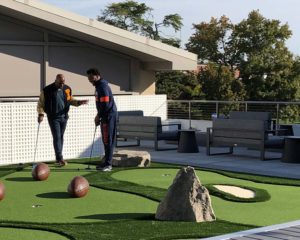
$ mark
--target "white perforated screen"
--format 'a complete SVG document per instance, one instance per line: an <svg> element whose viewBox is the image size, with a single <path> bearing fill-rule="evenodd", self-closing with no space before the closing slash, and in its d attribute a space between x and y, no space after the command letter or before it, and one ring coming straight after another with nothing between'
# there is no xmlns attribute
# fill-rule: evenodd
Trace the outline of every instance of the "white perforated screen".
<svg viewBox="0 0 300 240"><path fill-rule="evenodd" d="M38 128L36 106L37 102L13 102L9 103L0 103L0 165L5 165L15 163L22 163L33 162ZM89 104L78 107L71 107L69 114L70 117L67 126L64 139L64 145L63 154L65 159L80 158L90 157L95 127L94 122L94 118L96 114L96 110L94 101L94 97L77 97L77 99L89 99ZM134 110L143 110L145 116L159 116L165 121L167 114L166 95L139 95L131 96L115 96L115 100L119 111ZM53 161L55 158L52 143L52 137L46 116L44 120L41 124L39 132L36 156L36 161ZM98 156L103 154L103 147L101 137L100 129L98 126L92 156Z"/></svg>

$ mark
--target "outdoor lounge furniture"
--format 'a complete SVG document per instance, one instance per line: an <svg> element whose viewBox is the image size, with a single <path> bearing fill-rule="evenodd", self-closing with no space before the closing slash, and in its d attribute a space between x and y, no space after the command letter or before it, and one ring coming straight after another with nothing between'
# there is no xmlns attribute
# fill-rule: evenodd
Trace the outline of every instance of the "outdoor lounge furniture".
<svg viewBox="0 0 300 240"><path fill-rule="evenodd" d="M158 149L158 141L162 140L177 141L178 144L179 136L179 131L177 131L181 129L181 124L161 124L161 117L145 116L119 116L117 128L117 147L130 146L140 146L140 140L153 140L154 144L155 150L168 150L171 148L165 149ZM138 143L134 145L126 145L118 146L118 138L131 139L135 139ZM177 126L177 130L168 130L166 131L162 129L166 126ZM177 149L176 147L171 149Z"/></svg>
<svg viewBox="0 0 300 240"><path fill-rule="evenodd" d="M199 151L197 142L196 138L196 134L195 136L197 130L193 129L185 129L183 130L179 130L180 132L180 136L178 150L176 150L180 153L198 153Z"/></svg>
<svg viewBox="0 0 300 240"><path fill-rule="evenodd" d="M211 147L229 147L229 151L221 154L233 154L233 147L239 146L240 147L247 147L257 149L260 151L260 160L268 160L265 156L265 151L268 149L279 149L282 151L284 144L284 138L277 136L270 136L269 132L266 128L266 124L264 120L230 119L213 119L212 128L207 128L207 155L215 155L211 151Z"/></svg>
<svg viewBox="0 0 300 240"><path fill-rule="evenodd" d="M300 157L299 159L300 153L300 136L289 136L285 138L284 155L281 161L283 162L290 163L300 163Z"/></svg>
<svg viewBox="0 0 300 240"><path fill-rule="evenodd" d="M144 112L141 110L127 110L125 111L118 111L118 118L121 116L144 116ZM125 138L120 138L118 132L117 133L117 140L122 140L127 141L127 139ZM117 125L119 120L119 119L117 119Z"/></svg>
<svg viewBox="0 0 300 240"><path fill-rule="evenodd" d="M118 116L143 116L144 114L142 110L129 110L125 111L118 111Z"/></svg>
<svg viewBox="0 0 300 240"><path fill-rule="evenodd" d="M269 112L263 112L245 111L233 111L229 112L229 118L232 119L237 119L260 120L264 121L265 127L268 130L275 130L276 125L276 121L274 120L272 120L272 114Z"/></svg>

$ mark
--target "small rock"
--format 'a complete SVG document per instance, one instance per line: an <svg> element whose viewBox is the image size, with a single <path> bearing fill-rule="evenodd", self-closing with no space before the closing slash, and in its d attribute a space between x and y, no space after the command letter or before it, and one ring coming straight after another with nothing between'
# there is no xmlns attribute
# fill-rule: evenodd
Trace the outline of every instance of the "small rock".
<svg viewBox="0 0 300 240"><path fill-rule="evenodd" d="M113 166L118 167L149 167L151 162L151 158L150 154L146 151L137 151L125 150L122 150L115 152L113 156L113 163L112 161Z"/></svg>

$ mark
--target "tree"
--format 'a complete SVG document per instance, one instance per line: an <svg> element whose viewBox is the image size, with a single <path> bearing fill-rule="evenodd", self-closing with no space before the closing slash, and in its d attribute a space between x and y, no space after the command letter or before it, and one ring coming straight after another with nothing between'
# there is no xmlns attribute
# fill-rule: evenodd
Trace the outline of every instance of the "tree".
<svg viewBox="0 0 300 240"><path fill-rule="evenodd" d="M295 99L297 91L295 83L296 78L291 76L293 71L294 59L292 54L285 45L285 41L290 37L292 33L289 29L287 24L281 25L279 20L270 20L265 18L257 11L253 11L249 14L248 19L242 21L234 27L235 29L232 35L233 42L238 48L236 63L237 68L240 69L241 77L246 88L247 95L247 99L252 100L261 100L278 101L291 100Z"/></svg>
<svg viewBox="0 0 300 240"><path fill-rule="evenodd" d="M203 22L199 24L193 24L196 31L190 38L190 39L186 46L188 50L198 54L200 63L205 64L206 67L201 67L198 78L203 90L206 99L213 100L243 100L245 95L244 86L240 79L235 77L237 72L233 59L236 51L232 44L231 36L234 26L226 16L222 16L219 20L215 18L211 18L210 22L208 23Z"/></svg>
<svg viewBox="0 0 300 240"><path fill-rule="evenodd" d="M168 44L178 47L180 46L180 40L176 38L168 37L169 38L164 37L161 28L171 28L176 32L180 30L183 25L181 16L177 14L171 14L164 16L162 22L157 23L152 20L153 17L151 13L153 9L147 6L143 3L139 3L134 1L128 0L128 1L117 3L113 3L109 5L102 11L100 16L98 16L97 20L129 31L137 33L155 40L159 40Z"/></svg>
<svg viewBox="0 0 300 240"><path fill-rule="evenodd" d="M194 26L196 32L190 37L189 42L186 46L189 50L199 55L200 61L205 63L212 62L221 66L227 66L234 72L239 72L239 77L245 89L245 100L294 100L297 96L297 88L299 80L299 71L295 72L295 59L285 46L285 41L292 35L287 24L281 25L279 20L270 20L265 18L257 11L253 11L249 13L248 18L235 25L231 23L227 17L223 16L219 20L212 18L209 23L203 22ZM231 96L229 90L224 93L229 94L221 99ZM217 89L216 92L222 92L221 89ZM206 81L213 81L209 77ZM221 85L217 85L218 88L223 88ZM214 97L208 95L206 97ZM232 84L227 85L232 87Z"/></svg>
<svg viewBox="0 0 300 240"><path fill-rule="evenodd" d="M226 65L230 65L233 69L232 61L233 47L231 44L231 33L234 26L226 16L222 16L219 20L215 18L211 18L210 23L203 22L193 25L196 32L190 37L189 41L186 45L186 48L190 51L198 54L199 59L199 63L213 62L217 64Z"/></svg>
<svg viewBox="0 0 300 240"><path fill-rule="evenodd" d="M243 100L245 93L243 83L237 77L236 79L234 74L228 66L217 64L210 62L205 67L201 67L200 71L198 75L199 81L202 86L203 93L205 94L205 99L214 100L232 101L237 100Z"/></svg>
<svg viewBox="0 0 300 240"><path fill-rule="evenodd" d="M201 90L201 86L198 81L195 73L187 71L186 72L180 71L170 71L166 72L156 72L156 94L167 94L168 99L179 100L199 99L203 98L203 94Z"/></svg>

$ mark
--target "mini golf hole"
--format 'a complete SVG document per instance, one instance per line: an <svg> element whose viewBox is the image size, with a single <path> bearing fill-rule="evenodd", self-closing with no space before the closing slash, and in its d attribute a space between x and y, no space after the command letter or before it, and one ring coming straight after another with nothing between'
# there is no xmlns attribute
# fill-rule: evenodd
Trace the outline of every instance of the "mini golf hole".
<svg viewBox="0 0 300 240"><path fill-rule="evenodd" d="M41 204L36 204L32 205L32 208L38 208L44 206Z"/></svg>
<svg viewBox="0 0 300 240"><path fill-rule="evenodd" d="M163 177L167 177L171 176L171 174L162 174Z"/></svg>

